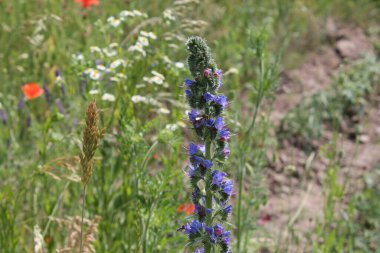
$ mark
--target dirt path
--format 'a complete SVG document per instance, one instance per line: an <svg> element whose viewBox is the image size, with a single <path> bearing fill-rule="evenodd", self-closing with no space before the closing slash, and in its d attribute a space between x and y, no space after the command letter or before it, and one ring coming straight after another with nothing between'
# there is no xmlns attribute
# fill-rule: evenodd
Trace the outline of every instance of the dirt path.
<svg viewBox="0 0 380 253"><path fill-rule="evenodd" d="M261 209L262 219L261 225L267 229L275 236L286 229L290 221L297 232L305 232L311 228L317 219L322 216L324 201L322 186L328 161L317 153L307 155L301 150L292 146L288 146L280 150L272 151L278 154L278 160L267 169L267 180L270 193L267 205ZM274 106L274 110L271 116L272 122L277 126L285 115L301 101L303 97L307 97L330 86L334 76L339 70L339 66L345 62L356 60L364 54L373 54L374 50L371 41L360 28L349 26L339 27L330 21L327 28L331 45L323 47L307 56L306 63L299 68L282 73L280 86ZM364 130L357 143L343 136L339 142L339 148L342 152L343 158L341 173L341 179L350 178L350 182L354 185L355 179L360 179L365 172L373 168L380 163L380 100L378 96L369 111ZM331 139L332 133L328 132L324 133L325 144ZM290 252L303 252L298 250ZM286 232L282 237L287 237Z"/></svg>

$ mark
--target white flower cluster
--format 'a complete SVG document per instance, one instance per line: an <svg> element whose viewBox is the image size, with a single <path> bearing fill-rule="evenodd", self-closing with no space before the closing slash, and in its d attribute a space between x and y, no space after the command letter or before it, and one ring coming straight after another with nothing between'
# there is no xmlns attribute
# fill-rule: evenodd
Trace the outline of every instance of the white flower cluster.
<svg viewBox="0 0 380 253"><path fill-rule="evenodd" d="M151 77L143 77L143 80L149 83L154 84L162 85L164 83L165 77L161 74L155 71L151 71L151 73L154 75Z"/></svg>
<svg viewBox="0 0 380 253"><path fill-rule="evenodd" d="M109 93L104 93L101 98L103 101L114 102L116 99L114 95ZM89 91L89 94L92 95L97 95L101 92L97 89L93 89Z"/></svg>
<svg viewBox="0 0 380 253"><path fill-rule="evenodd" d="M147 13L143 13L137 10L127 11L129 10L123 10L125 11L120 12L119 17L110 16L107 20L107 21L110 25L114 27L118 27L120 25L122 21L124 21L129 17L147 17Z"/></svg>
<svg viewBox="0 0 380 253"><path fill-rule="evenodd" d="M108 57L113 57L117 55L117 53L116 48L119 46L118 43L111 43L109 46L102 49L96 46L91 46L90 49L91 54L101 56L99 57L103 57L104 55Z"/></svg>
<svg viewBox="0 0 380 253"><path fill-rule="evenodd" d="M158 101L154 99L149 97L145 97L140 95L135 95L131 97L132 102L135 103L144 103L150 105L156 106L160 106L161 105Z"/></svg>
<svg viewBox="0 0 380 253"><path fill-rule="evenodd" d="M144 47L149 46L149 39L156 40L157 38L157 36L152 32L140 31L136 44L129 47L128 50L129 51L136 51L140 53L145 57L146 56L146 52L144 49Z"/></svg>

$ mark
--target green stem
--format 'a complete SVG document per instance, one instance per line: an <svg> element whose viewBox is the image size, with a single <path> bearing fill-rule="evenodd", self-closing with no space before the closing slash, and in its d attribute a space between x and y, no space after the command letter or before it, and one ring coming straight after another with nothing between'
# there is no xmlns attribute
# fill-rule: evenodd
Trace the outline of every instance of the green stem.
<svg viewBox="0 0 380 253"><path fill-rule="evenodd" d="M206 177L206 190L206 208L211 209L212 209L212 198L211 183L209 179L211 176L211 170L208 170ZM206 159L211 159L211 141L210 143L209 141L205 143L206 155ZM212 213L206 215L206 225L209 227L213 226L212 225ZM207 242L205 245L205 253L211 253L211 249L212 247L210 242Z"/></svg>
<svg viewBox="0 0 380 253"><path fill-rule="evenodd" d="M63 196L70 183L70 181L68 181L64 187L64 188L59 197L49 217L54 217L55 213L56 213L61 202L63 198ZM46 235L48 230L51 223L52 219L49 218L47 223L42 234L44 238Z"/></svg>
<svg viewBox="0 0 380 253"><path fill-rule="evenodd" d="M264 93L263 84L264 86L264 67L265 69L264 61L261 56L260 64L260 68L259 70L260 74L258 94L255 105L255 110L250 124L246 136L246 138L239 150L240 155L239 174L238 178L239 182L237 212L237 225L238 229L237 236L237 251L241 253L241 246L243 230L242 226L242 199L244 179L246 171L245 165L246 161L246 152L249 146L252 142L253 137L252 137L254 130L256 122L257 116Z"/></svg>
<svg viewBox="0 0 380 253"><path fill-rule="evenodd" d="M81 223L80 241L80 249L79 253L82 253L83 245L83 223L84 215L85 205L86 189L86 185L84 185L83 190L83 195L82 206Z"/></svg>

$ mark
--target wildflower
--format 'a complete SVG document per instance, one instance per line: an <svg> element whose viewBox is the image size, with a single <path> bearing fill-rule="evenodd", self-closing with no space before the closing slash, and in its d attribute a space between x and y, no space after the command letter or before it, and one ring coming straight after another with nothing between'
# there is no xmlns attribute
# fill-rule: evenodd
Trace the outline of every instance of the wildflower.
<svg viewBox="0 0 380 253"><path fill-rule="evenodd" d="M105 72L107 69L104 65L100 64L99 64L95 67L100 71Z"/></svg>
<svg viewBox="0 0 380 253"><path fill-rule="evenodd" d="M227 100L225 96L223 95L218 95L220 96L216 96L214 100L214 102L222 107L222 109L226 109L225 108L227 105Z"/></svg>
<svg viewBox="0 0 380 253"><path fill-rule="evenodd" d="M176 65L174 66L180 69L184 68L185 65L181 62L177 62L173 65Z"/></svg>
<svg viewBox="0 0 380 253"><path fill-rule="evenodd" d="M94 69L89 69L84 73L87 73L89 77L93 80L99 80L99 79L101 75L99 71L100 70Z"/></svg>
<svg viewBox="0 0 380 253"><path fill-rule="evenodd" d="M139 95L135 95L131 97L131 101L134 103L142 102L146 101L146 98Z"/></svg>
<svg viewBox="0 0 380 253"><path fill-rule="evenodd" d="M155 77L150 78L150 82L152 83L161 84L163 83L163 79L162 79L159 77L157 76L153 76Z"/></svg>
<svg viewBox="0 0 380 253"><path fill-rule="evenodd" d="M121 17L119 18L123 20L127 17L134 17L135 15L133 12L126 10L122 11L121 11L119 15Z"/></svg>
<svg viewBox="0 0 380 253"><path fill-rule="evenodd" d="M209 69L205 69L203 73L205 77L209 77L211 75L212 71L212 70L208 68Z"/></svg>
<svg viewBox="0 0 380 253"><path fill-rule="evenodd" d="M185 234L192 235L199 233L204 230L204 224L199 222L200 221L194 220L191 223L186 225L185 228Z"/></svg>
<svg viewBox="0 0 380 253"><path fill-rule="evenodd" d="M91 90L89 92L90 95L95 95L100 93L99 90L95 89Z"/></svg>
<svg viewBox="0 0 380 253"><path fill-rule="evenodd" d="M170 114L170 110L169 110L165 108L159 108L157 111L157 113L162 114Z"/></svg>
<svg viewBox="0 0 380 253"><path fill-rule="evenodd" d="M215 119L214 125L215 129L220 130L222 130L224 126L223 119L222 117L219 117Z"/></svg>
<svg viewBox="0 0 380 253"><path fill-rule="evenodd" d="M204 162L204 159L198 156L195 155L190 158L191 163L195 166L198 166Z"/></svg>
<svg viewBox="0 0 380 253"><path fill-rule="evenodd" d="M230 231L225 231L227 232L224 232L222 236L223 236L223 241L225 245L229 245L230 243Z"/></svg>
<svg viewBox="0 0 380 253"><path fill-rule="evenodd" d="M189 156L192 156L197 154L198 150L198 148L196 144L192 143L190 143L189 146Z"/></svg>
<svg viewBox="0 0 380 253"><path fill-rule="evenodd" d="M110 44L109 45L108 47L111 49L116 48L120 45L119 44L114 42Z"/></svg>
<svg viewBox="0 0 380 253"><path fill-rule="evenodd" d="M223 141L228 141L230 138L230 131L227 129L223 129L219 131L220 140Z"/></svg>
<svg viewBox="0 0 380 253"><path fill-rule="evenodd" d="M224 228L219 224L216 224L214 227L214 234L217 236L222 236L224 232Z"/></svg>
<svg viewBox="0 0 380 253"><path fill-rule="evenodd" d="M229 215L232 211L232 205L228 205L228 206L222 209L222 210L225 215Z"/></svg>
<svg viewBox="0 0 380 253"><path fill-rule="evenodd" d="M222 187L222 191L229 196L231 196L233 188L233 184L232 180L229 180L222 182L221 187Z"/></svg>
<svg viewBox="0 0 380 253"><path fill-rule="evenodd" d="M167 125L166 125L165 129L169 130L170 131L174 131L178 129L178 125L176 124L169 124Z"/></svg>
<svg viewBox="0 0 380 253"><path fill-rule="evenodd" d="M168 9L164 11L163 14L164 18L169 19L167 20L174 21L176 19L174 15L173 16L173 11L169 9Z"/></svg>
<svg viewBox="0 0 380 253"><path fill-rule="evenodd" d="M157 38L157 36L152 32L140 31L140 35L144 36L148 38L150 38L154 40L158 39Z"/></svg>
<svg viewBox="0 0 380 253"><path fill-rule="evenodd" d="M229 156L230 154L230 149L227 147L226 147L222 150L222 154L225 158Z"/></svg>
<svg viewBox="0 0 380 253"><path fill-rule="evenodd" d="M201 248L196 248L196 249L195 253L204 253L204 248L203 247Z"/></svg>
<svg viewBox="0 0 380 253"><path fill-rule="evenodd" d="M206 227L206 232L209 234L211 243L215 244L217 240L216 236L214 232L214 229L210 227Z"/></svg>
<svg viewBox="0 0 380 253"><path fill-rule="evenodd" d="M125 68L126 64L125 60L119 59L114 61L110 64L110 68L113 69L115 69L119 67L120 66L124 66Z"/></svg>
<svg viewBox="0 0 380 253"><path fill-rule="evenodd" d="M101 49L99 47L95 46L91 46L90 48L90 52L93 53L91 54L98 53L102 55L103 53Z"/></svg>
<svg viewBox="0 0 380 253"><path fill-rule="evenodd" d="M209 102L214 100L214 94L213 96L210 92L206 92L204 95L204 98L206 102Z"/></svg>
<svg viewBox="0 0 380 253"><path fill-rule="evenodd" d="M116 99L114 95L108 93L104 93L101 99L104 101L114 102Z"/></svg>
<svg viewBox="0 0 380 253"><path fill-rule="evenodd" d="M120 19L118 19L116 18L112 16L108 18L107 21L110 25L114 27L118 27L119 26L121 22Z"/></svg>
<svg viewBox="0 0 380 253"><path fill-rule="evenodd" d="M116 76L117 77L121 79L126 79L127 77L127 75L122 73L117 73Z"/></svg>
<svg viewBox="0 0 380 253"><path fill-rule="evenodd" d="M144 49L143 50L143 45L139 43L137 43L134 45L129 47L128 50L129 51L134 52L132 51L136 51L140 53L145 57L146 55L146 53Z"/></svg>
<svg viewBox="0 0 380 253"><path fill-rule="evenodd" d="M165 80L165 77L161 74L153 70L153 71L150 72L155 76L156 76L161 79L164 80Z"/></svg>
<svg viewBox="0 0 380 253"><path fill-rule="evenodd" d="M145 37L139 36L138 39L138 43L139 43L143 46L148 46L149 44L149 40Z"/></svg>
<svg viewBox="0 0 380 253"><path fill-rule="evenodd" d="M210 119L207 119L205 122L205 126L209 127L210 129L214 124L214 120Z"/></svg>
<svg viewBox="0 0 380 253"><path fill-rule="evenodd" d="M61 78L61 71L59 69L55 69L54 73L56 78L59 79Z"/></svg>
<svg viewBox="0 0 380 253"><path fill-rule="evenodd" d="M88 8L93 5L97 5L101 4L99 2L99 0L74 0L78 3L81 4L83 8Z"/></svg>
<svg viewBox="0 0 380 253"><path fill-rule="evenodd" d="M213 210L209 208L206 208L206 207L199 204L197 204L195 205L195 209L194 213L198 214L198 218L199 216L202 221L207 214L211 214ZM206 226L206 232L208 228Z"/></svg>
<svg viewBox="0 0 380 253"><path fill-rule="evenodd" d="M185 90L185 95L188 100L190 98L192 93L191 94L191 90Z"/></svg>
<svg viewBox="0 0 380 253"><path fill-rule="evenodd" d="M77 63L81 63L84 61L84 57L83 54L73 54L72 57L74 63L79 64Z"/></svg>
<svg viewBox="0 0 380 253"><path fill-rule="evenodd" d="M194 123L198 116L199 116L199 112L197 110L193 109L192 111L188 113L189 119L191 123Z"/></svg>
<svg viewBox="0 0 380 253"><path fill-rule="evenodd" d="M189 243L197 247L196 252L206 253L219 252L216 247L220 248L222 253L226 253L230 252L230 232L225 230L221 223L215 223L215 221L225 222L232 211L232 205L226 205L233 192L233 182L227 178L227 173L213 168L215 166L222 164L226 158L230 155L230 150L228 146L228 142L230 138L230 133L224 124L222 115L223 111L227 106L227 98L223 95L217 93L217 88L221 86L222 70L218 69L206 43L200 37L193 37L188 40L187 44L189 53L188 62L190 71L195 81L188 79L184 80L185 94L192 109L188 112L189 122L194 125L194 130L202 143L197 145L193 143L190 144L188 150L190 164L188 167L188 174L193 189L191 197L192 201L195 206L195 213L193 221L184 226L184 230L185 234L189 235ZM214 159L218 162L214 165Z"/></svg>
<svg viewBox="0 0 380 253"><path fill-rule="evenodd" d="M65 110L62 103L60 99L58 99L60 98L56 99L56 105L58 109L59 113L64 114L65 114Z"/></svg>
<svg viewBox="0 0 380 253"><path fill-rule="evenodd" d="M31 126L32 120L31 116L28 112L28 114L26 118L26 126L27 128Z"/></svg>
<svg viewBox="0 0 380 253"><path fill-rule="evenodd" d="M112 49L113 48L103 48L102 50L107 57L112 57L117 55L117 51Z"/></svg>
<svg viewBox="0 0 380 253"><path fill-rule="evenodd" d="M189 79L186 79L184 82L184 83L186 87L189 87L195 82Z"/></svg>
<svg viewBox="0 0 380 253"><path fill-rule="evenodd" d="M217 171L219 170L214 170L211 175L212 175L212 184L217 186L221 186L221 184L224 179L224 178L227 174L223 172Z"/></svg>
<svg viewBox="0 0 380 253"><path fill-rule="evenodd" d="M222 71L223 70L219 69L215 71L217 72L214 73L214 76L220 79L222 76Z"/></svg>
<svg viewBox="0 0 380 253"><path fill-rule="evenodd" d="M24 95L20 95L19 98L17 106L18 110L21 110L24 106L25 100L24 99Z"/></svg>
<svg viewBox="0 0 380 253"><path fill-rule="evenodd" d="M42 95L44 94L44 90L41 88L35 83L26 83L22 88L22 90L26 98L29 100L37 98Z"/></svg>
<svg viewBox="0 0 380 253"><path fill-rule="evenodd" d="M182 204L178 207L177 212L183 212L187 214L188 215L190 215L194 213L195 209L195 208L194 204L190 203L185 203L187 204Z"/></svg>
<svg viewBox="0 0 380 253"><path fill-rule="evenodd" d="M43 87L44 92L45 96L45 98L48 104L50 105L51 103L51 95L48 88L46 84L44 84Z"/></svg>
<svg viewBox="0 0 380 253"><path fill-rule="evenodd" d="M259 219L258 222L259 225L262 226L266 225L268 223L272 220L272 216L269 214L262 214Z"/></svg>
<svg viewBox="0 0 380 253"><path fill-rule="evenodd" d="M205 160L202 162L202 166L206 169L208 169L212 167L213 165L213 163L209 160Z"/></svg>
<svg viewBox="0 0 380 253"><path fill-rule="evenodd" d="M132 10L132 13L136 16L143 16L146 15L138 10Z"/></svg>
<svg viewBox="0 0 380 253"><path fill-rule="evenodd" d="M0 109L0 117L4 126L6 126L8 122L8 117L7 113L4 109Z"/></svg>
<svg viewBox="0 0 380 253"><path fill-rule="evenodd" d="M223 73L222 75L222 70L218 69L215 73L215 75L218 79L218 84L217 89L219 89L222 85L222 77Z"/></svg>

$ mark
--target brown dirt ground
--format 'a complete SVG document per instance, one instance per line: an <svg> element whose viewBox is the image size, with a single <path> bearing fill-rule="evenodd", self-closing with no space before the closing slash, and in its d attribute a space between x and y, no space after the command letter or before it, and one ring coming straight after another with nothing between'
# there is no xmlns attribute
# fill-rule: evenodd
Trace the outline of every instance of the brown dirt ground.
<svg viewBox="0 0 380 253"><path fill-rule="evenodd" d="M295 219L294 228L300 235L312 228L316 220L322 217L324 201L323 192L323 184L328 161L318 153L306 155L304 151L292 146L276 151L278 159L267 168L267 181L270 192L268 202L261 210L261 216L265 221L261 225L276 237L281 233L282 238L288 237L287 228L290 220ZM334 76L344 62L356 60L364 54L373 54L374 50L371 41L360 28L348 25L340 26L330 20L326 27L331 45L324 46L307 56L306 62L300 67L296 69L285 71L281 74L281 79L279 88L271 117L272 122L277 126L283 117L300 102L303 97L310 96L316 92L328 88L331 84ZM349 185L356 186L358 181L365 172L375 167L380 161L380 96L376 96L366 118L364 130L356 142L350 139L342 132L338 147L342 152L343 156L341 164L341 180L348 179ZM332 132L325 132L324 139L320 141L319 146L331 140ZM291 249L289 252L303 252L302 246ZM308 159L311 165L306 166Z"/></svg>

